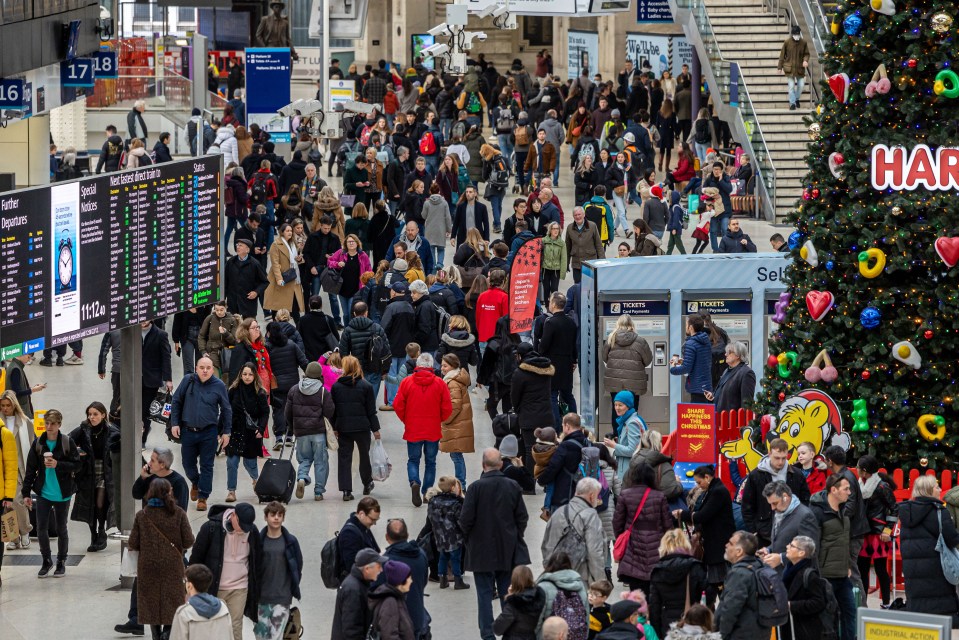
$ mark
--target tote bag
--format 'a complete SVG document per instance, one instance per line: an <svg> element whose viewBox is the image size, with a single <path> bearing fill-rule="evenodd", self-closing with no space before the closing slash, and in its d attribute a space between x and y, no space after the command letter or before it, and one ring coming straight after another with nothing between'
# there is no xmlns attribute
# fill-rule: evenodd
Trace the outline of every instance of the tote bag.
<svg viewBox="0 0 959 640"><path fill-rule="evenodd" d="M940 531L935 549L940 555L942 568L945 579L951 584L955 585L959 585L959 550L948 546L943 537L942 528L942 509L937 509L937 515Z"/></svg>

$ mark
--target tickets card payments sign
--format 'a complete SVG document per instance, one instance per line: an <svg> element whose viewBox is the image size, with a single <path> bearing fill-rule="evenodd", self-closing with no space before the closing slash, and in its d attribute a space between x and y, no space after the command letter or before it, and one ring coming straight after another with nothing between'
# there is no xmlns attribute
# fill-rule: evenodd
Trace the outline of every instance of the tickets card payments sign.
<svg viewBox="0 0 959 640"><path fill-rule="evenodd" d="M715 407L709 404L678 403L677 408L677 429L676 433L677 443L675 459L680 461L710 464L715 464L717 457L717 450L715 424Z"/></svg>
<svg viewBox="0 0 959 640"><path fill-rule="evenodd" d="M208 156L180 162L166 163L37 188L6 193L0 196L0 355L5 358L50 347L209 303L220 297L219 263L221 156Z"/></svg>

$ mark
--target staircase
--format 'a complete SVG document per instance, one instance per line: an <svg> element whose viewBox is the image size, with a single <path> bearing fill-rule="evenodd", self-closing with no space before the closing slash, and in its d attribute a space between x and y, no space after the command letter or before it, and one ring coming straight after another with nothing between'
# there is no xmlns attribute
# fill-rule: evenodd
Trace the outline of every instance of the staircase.
<svg viewBox="0 0 959 640"><path fill-rule="evenodd" d="M757 164L767 188L767 194L773 205L773 222L783 222L802 194L804 178L808 171L805 159L809 138L803 118L813 107L808 77L799 110L789 111L786 79L777 69L780 50L790 31L789 21L769 11L762 0L677 0L678 8L688 8L709 58L702 61L705 73L707 63L721 88L722 100L729 105L728 68L730 63L738 64L741 77L739 87L740 103L737 111L725 106L721 111L727 120L740 118L756 155L767 154ZM810 53L814 59L817 52L810 42Z"/></svg>

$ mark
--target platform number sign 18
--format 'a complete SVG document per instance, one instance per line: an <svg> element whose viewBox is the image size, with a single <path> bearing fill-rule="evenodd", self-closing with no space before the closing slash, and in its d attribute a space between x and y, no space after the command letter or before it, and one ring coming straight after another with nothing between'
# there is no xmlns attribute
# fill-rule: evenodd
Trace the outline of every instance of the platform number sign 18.
<svg viewBox="0 0 959 640"><path fill-rule="evenodd" d="M94 77L95 62L93 58L75 58L61 62L61 85L65 87L90 87L94 86L95 75Z"/></svg>
<svg viewBox="0 0 959 640"><path fill-rule="evenodd" d="M25 95L25 83L23 79L4 79L0 81L0 109L21 109L24 107Z"/></svg>
<svg viewBox="0 0 959 640"><path fill-rule="evenodd" d="M94 73L95 79L118 79L117 58L117 53L110 51L101 51L96 53L93 59L95 64Z"/></svg>

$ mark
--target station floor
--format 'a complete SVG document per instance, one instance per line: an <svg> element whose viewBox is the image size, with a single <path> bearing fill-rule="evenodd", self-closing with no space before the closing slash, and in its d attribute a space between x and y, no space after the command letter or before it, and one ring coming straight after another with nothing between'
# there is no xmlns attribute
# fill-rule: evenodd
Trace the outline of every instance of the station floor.
<svg viewBox="0 0 959 640"><path fill-rule="evenodd" d="M85 524L70 522L70 559L64 579L37 579L40 561L37 541L27 550L5 551L0 592L0 636L5 640L37 640L60 637L87 640L123 637L113 632L113 626L126 620L130 592L119 589L120 543L112 539L104 552L86 554L90 534ZM309 487L304 501L294 498L287 513L286 527L299 538L305 558L300 605L306 640L325 640L329 637L336 592L325 588L320 578L320 553L323 543L339 530L357 503L342 501L336 482L336 464L333 460L325 502L314 502ZM34 365L26 368L30 383L47 382L49 387L35 397L35 408L62 410L65 430L81 423L85 406L96 399L108 405L111 393L109 380L100 380L95 373L100 338L85 340L84 365L47 368ZM405 473L406 451L402 438L403 427L393 412L379 412L383 440L394 468L388 481L377 485L372 494L382 505L382 517L374 532L379 543L385 548L384 531L387 518L405 518L414 536L426 520L426 507L413 508ZM432 582L427 589L426 607L432 617L433 638L478 638L475 588L467 591L441 590ZM472 394L476 453L466 455L468 483L479 476L482 449L493 445L490 420L484 409L485 391ZM545 524L538 516L542 500L541 494L524 498L530 515L526 536L536 574L542 566L540 547ZM767 238L777 230L787 236L790 230L746 219L742 225L761 251L771 251ZM217 458L211 505L222 501L226 494L225 458ZM241 468L237 499L257 506L258 527L265 524L250 483ZM568 178L557 191L570 220L573 194ZM448 454L439 454L436 476L453 474L453 466ZM206 520L207 513L197 513L192 505L188 513L195 533ZM147 445L167 444L161 428L155 428ZM173 370L176 383L182 375L182 363L174 355ZM244 638L253 639L252 622L244 622ZM635 204L629 211L629 221L639 216ZM354 470L356 495L360 496L358 475ZM340 188L340 180L331 179L331 187ZM609 256L615 256L615 243L609 247ZM560 290L572 285L571 276ZM613 601L621 590L618 584Z"/></svg>

